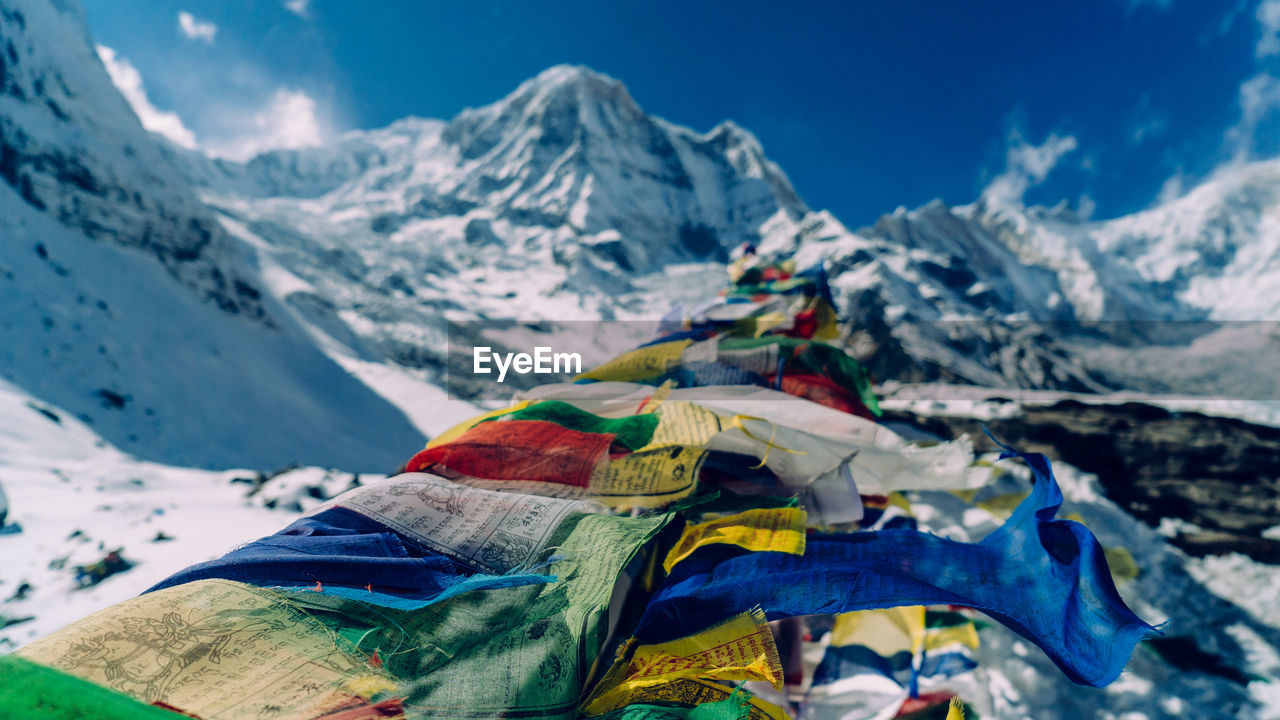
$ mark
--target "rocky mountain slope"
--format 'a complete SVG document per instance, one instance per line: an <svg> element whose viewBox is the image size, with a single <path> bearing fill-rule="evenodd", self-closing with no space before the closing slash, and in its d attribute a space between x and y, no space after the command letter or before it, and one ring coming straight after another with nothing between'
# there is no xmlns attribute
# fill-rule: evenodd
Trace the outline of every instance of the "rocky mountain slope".
<svg viewBox="0 0 1280 720"><path fill-rule="evenodd" d="M1089 391L1120 388L1277 398L1275 322L1280 314L1280 296L1273 292L1280 267L1280 160L1225 167L1185 195L1139 214L1087 223L1065 208L1044 209L986 197L969 206L950 208L936 201L914 211L900 210L853 234L826 217L816 231L781 245L810 261L826 260L833 268L834 284L848 302L853 332L860 332L881 377L909 381L936 380Z"/></svg>
<svg viewBox="0 0 1280 720"><path fill-rule="evenodd" d="M1280 427L1208 413L1213 403L1194 408L1161 405L1159 396L1109 398L1052 394L1022 399L993 391L971 396L962 413L925 398L949 394L949 388L906 386L887 402L887 422L902 422L945 439L966 434L987 451L997 450L984 431L1020 448L1029 448L1096 475L1107 496L1129 513L1153 527L1168 530L1170 541L1191 555L1202 556L1238 552L1265 563L1280 565L1280 480L1277 476L1277 461L1280 457Z"/></svg>
<svg viewBox="0 0 1280 720"><path fill-rule="evenodd" d="M114 88L91 43L82 13L77 6L7 1L0 9L0 174L0 179L28 206L95 241L138 250L157 259L168 272L226 311L269 322L251 277L235 266L227 237L181 176L162 158L159 142L142 128L124 98Z"/></svg>
<svg viewBox="0 0 1280 720"><path fill-rule="evenodd" d="M159 138L146 132L109 79L88 36L83 15L74 4L4 0L0 9L0 252L0 377L73 413L113 443L134 454L186 465L221 467L247 464L271 468L300 460L364 470L390 467L423 436L397 409L326 357L288 311L262 292L253 254L228 234L163 154Z"/></svg>

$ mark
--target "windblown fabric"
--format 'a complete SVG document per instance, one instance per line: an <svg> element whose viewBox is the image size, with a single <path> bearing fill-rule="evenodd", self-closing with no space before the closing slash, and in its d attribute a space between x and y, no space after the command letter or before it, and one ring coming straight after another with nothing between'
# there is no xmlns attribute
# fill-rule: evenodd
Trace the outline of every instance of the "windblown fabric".
<svg viewBox="0 0 1280 720"><path fill-rule="evenodd" d="M584 714L594 715L614 710L638 698L637 693L682 679L695 678L718 681L741 680L757 680L767 682L780 690L783 679L783 671L774 639L761 611L757 608L733 617L715 626L689 636L653 645L640 645L631 640L624 646L615 662L583 705Z"/></svg>
<svg viewBox="0 0 1280 720"><path fill-rule="evenodd" d="M405 473L346 492L307 513L314 516L333 508L340 508L357 513L430 552L443 554L479 572L507 575L546 561L548 544L559 526L572 513L607 513L607 509L593 502L551 498L512 492L497 492L470 487L425 473Z"/></svg>
<svg viewBox="0 0 1280 720"><path fill-rule="evenodd" d="M501 416L508 415L513 411L526 407L530 403L522 401L514 400L509 407L494 409L477 417L471 418L450 428L430 439L426 445L426 449L452 442L468 430L483 421Z"/></svg>
<svg viewBox="0 0 1280 720"><path fill-rule="evenodd" d="M920 682L946 678L973 669L977 665L964 650L978 647L978 636L972 621L958 611L917 606L906 606L848 613L837 616L822 661L814 671L812 684L805 699L805 717L814 720L825 718L853 720L881 717L897 712L907 700L921 697Z"/></svg>
<svg viewBox="0 0 1280 720"><path fill-rule="evenodd" d="M684 701L687 705L681 706L673 699L669 699L662 705L640 703L630 704L600 716L598 720L786 720L787 716L780 708L772 707L753 699L744 690L733 693L726 689L718 689L708 683L689 680L678 684L682 692L667 697ZM711 699L722 695L728 695L722 699Z"/></svg>
<svg viewBox="0 0 1280 720"><path fill-rule="evenodd" d="M870 378L863 366L842 350L826 343L795 338L768 336L754 339L727 339L719 343L716 360L749 368L774 369L774 373L784 377L788 375L820 377L854 396L872 415L879 417L880 411L877 400L871 388ZM778 359L775 366L770 363L774 358Z"/></svg>
<svg viewBox="0 0 1280 720"><path fill-rule="evenodd" d="M721 295L685 313L681 308L665 317L659 327L657 340L651 343L687 338L704 339L716 334L740 337L756 337L767 334L777 334L807 339L830 340L838 337L838 321L824 276L820 284L809 278L791 278L731 288Z"/></svg>
<svg viewBox="0 0 1280 720"><path fill-rule="evenodd" d="M805 511L795 508L786 507L782 508L757 508L695 524L686 525L679 539L668 553L663 563L664 571L668 572L679 562L700 547L713 544L728 544L754 551L782 552L799 555L804 554L806 515Z"/></svg>
<svg viewBox="0 0 1280 720"><path fill-rule="evenodd" d="M1128 610L1116 592L1099 543L1080 523L1054 519L1063 499L1045 456L1010 453L1029 463L1036 479L1032 492L1005 524L978 543L961 543L907 529L810 537L804 556L770 553L737 554L717 546L702 548L678 565L651 599L636 634L643 641L658 641L672 636L672 628L708 626L759 603L771 619L905 605L951 604L972 607L991 615L1043 649L1073 682L1098 686L1106 685L1119 675L1136 643L1154 629Z"/></svg>
<svg viewBox="0 0 1280 720"><path fill-rule="evenodd" d="M881 494L910 489L960 489L980 487L991 479L991 468L972 465L972 444L965 438L928 447L913 446L887 428L873 422L797 397L769 389L737 386L718 386L669 390L658 404L688 403L712 411L721 417L723 428L706 443L709 450L746 454L763 461L779 476L789 480L793 489L817 482L846 464L860 494ZM656 390L648 385L604 382L584 385L562 384L545 386L521 393L521 402L534 402L563 401L605 418L623 416L652 405Z"/></svg>
<svg viewBox="0 0 1280 720"><path fill-rule="evenodd" d="M713 385L754 385L779 389L837 409L870 418L879 417L880 411L865 368L842 350L822 342L774 335L756 338L713 338L695 343L690 338L643 346L579 376L575 382L620 381L659 385L670 381L683 388Z"/></svg>
<svg viewBox="0 0 1280 720"><path fill-rule="evenodd" d="M797 272L790 268L774 266L757 266L745 269L741 275L734 280L727 292L730 296L739 295L799 295L821 299L834 308L835 303L831 293L826 269L819 265Z"/></svg>
<svg viewBox="0 0 1280 720"><path fill-rule="evenodd" d="M975 669L978 664L972 653L980 644L976 625L971 618L958 610L931 608L926 611L924 645L920 673L921 677L949 677Z"/></svg>

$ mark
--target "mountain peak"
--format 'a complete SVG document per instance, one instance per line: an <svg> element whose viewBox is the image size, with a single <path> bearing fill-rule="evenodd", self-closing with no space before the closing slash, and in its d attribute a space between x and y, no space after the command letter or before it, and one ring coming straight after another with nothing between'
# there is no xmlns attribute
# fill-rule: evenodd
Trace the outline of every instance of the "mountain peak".
<svg viewBox="0 0 1280 720"><path fill-rule="evenodd" d="M621 81L582 65L560 64L548 68L523 83L520 87L532 86L542 88L563 87L567 86L578 88L609 88L622 85Z"/></svg>
<svg viewBox="0 0 1280 720"><path fill-rule="evenodd" d="M576 145L582 137L605 138L607 143L634 134L637 128L649 128L651 122L620 81L582 66L557 65L524 82L504 98L490 105L464 111L451 122L445 132L445 140L458 143L464 159L476 159L495 149L521 146L521 138L533 140L554 156Z"/></svg>
<svg viewBox="0 0 1280 720"><path fill-rule="evenodd" d="M633 120L645 115L621 81L583 66L562 64L551 67L523 83L512 93L491 107L515 109L526 117L539 117L551 112L558 115L575 114L581 118L604 111Z"/></svg>
<svg viewBox="0 0 1280 720"><path fill-rule="evenodd" d="M708 132L705 137L707 141L724 147L736 147L750 150L763 158L764 153L762 145L757 137L751 132L731 120L726 119L722 121Z"/></svg>

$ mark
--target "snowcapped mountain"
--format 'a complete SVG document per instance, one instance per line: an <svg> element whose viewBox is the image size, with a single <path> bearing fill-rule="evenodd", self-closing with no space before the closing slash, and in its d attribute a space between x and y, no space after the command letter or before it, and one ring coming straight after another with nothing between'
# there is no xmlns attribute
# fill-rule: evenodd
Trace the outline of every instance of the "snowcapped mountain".
<svg viewBox="0 0 1280 720"><path fill-rule="evenodd" d="M727 121L704 135L646 115L618 81L581 67L558 66L539 74L493 105L465 111L448 123L408 118L379 131L349 133L335 149L278 151L265 154L241 166L190 156L198 166L193 174L217 195L311 198L323 194L325 208L349 230L368 231L396 242L430 243L441 238L433 220L463 217L472 228L456 240L484 241L486 223L507 221L515 238L525 229L561 228L563 235L515 243L527 256L544 249L563 255L584 246L596 259L629 271L653 271L674 260L723 259L734 246L759 239L759 227L778 212L794 220L808 212L780 170L765 158L759 143L751 134ZM558 263L573 264L575 258L557 256Z"/></svg>
<svg viewBox="0 0 1280 720"><path fill-rule="evenodd" d="M1280 320L1280 260L1280 161L1271 160L1225 167L1181 197L1145 211L1099 223L1085 223L1046 219L1035 225L1002 208L986 211L998 227L1007 228L1011 239L1006 241L1030 262L1053 266L1068 299L1081 319L1268 321Z"/></svg>
<svg viewBox="0 0 1280 720"><path fill-rule="evenodd" d="M828 213L809 210L752 135L728 122L703 135L644 114L620 83L583 67L551 67L490 106L465 111L449 122L408 118L381 130L348 133L335 147L267 152L246 163L215 161L193 152L170 150L229 229L256 244L310 289L287 291L284 298L358 355L388 359L439 380L443 339L438 317L581 318L653 317L684 295L701 262L716 262L744 242L827 266L849 322L851 345L883 380L939 380L1085 391L1114 389L1234 391L1237 357L1211 348L1248 345L1251 367L1269 354L1271 344L1211 322L1276 318L1280 297L1263 291L1280 271L1280 166L1276 161L1226 168L1186 195L1151 210L1104 222L1084 222L1064 208L1047 209L989 198L955 209L936 201L913 211L900 209L855 232ZM1195 361L1180 357L1198 339ZM1149 353L1181 360L1152 363Z"/></svg>
<svg viewBox="0 0 1280 720"><path fill-rule="evenodd" d="M332 148L272 151L240 164L170 148L232 234L258 249L263 263L279 269L266 274L267 287L308 321L335 354L371 362L389 361L429 383L443 384L447 340L442 319L496 318L573 320L657 318L674 299L700 300L715 289L694 278L708 266L721 267L730 250L746 242L757 242L776 225L789 226L809 213L781 171L765 158L756 138L728 122L703 135L645 115L619 82L580 67L552 67L491 106L465 111L449 122L409 118L381 130L349 133Z"/></svg>
<svg viewBox="0 0 1280 720"><path fill-rule="evenodd" d="M1140 213L1100 222L1084 222L1064 207L1049 209L984 199L955 209L936 201L913 211L901 209L852 234L831 218L773 248L797 253L805 262L827 261L852 314L854 335L862 334L868 357L882 378L959 381L994 386L1035 387L1093 391L1118 388L1276 398L1275 321L1280 318L1280 296L1275 274L1280 271L1280 163L1274 160L1224 168L1182 197Z"/></svg>
<svg viewBox="0 0 1280 720"><path fill-rule="evenodd" d="M360 470L389 469L422 441L422 434L394 407L324 355L284 308L261 292L254 257L224 230L164 155L157 137L146 132L111 82L89 38L82 13L74 4L3 0L0 13L0 237L0 376L35 396L66 409L122 449L153 459L204 467L240 466L277 467L302 460Z"/></svg>

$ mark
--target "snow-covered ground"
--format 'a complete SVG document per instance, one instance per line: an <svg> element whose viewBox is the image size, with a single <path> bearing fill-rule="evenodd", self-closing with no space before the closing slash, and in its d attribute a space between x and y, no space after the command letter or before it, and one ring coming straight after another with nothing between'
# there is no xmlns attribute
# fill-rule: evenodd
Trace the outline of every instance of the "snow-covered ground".
<svg viewBox="0 0 1280 720"><path fill-rule="evenodd" d="M196 560L213 557L248 538L274 532L285 517L256 505L245 498L246 487L229 482L236 476L254 477L250 471L209 472L140 461L107 444L82 422L63 410L35 400L8 383L0 380L0 478L10 498L9 524L20 526L20 531L0 535L0 593L5 599L0 614L10 622L23 617L35 618L0 630L0 643L21 644L50 632L90 612L137 594L158 580ZM77 589L74 568L100 560L109 551L117 549L137 566L88 589ZM17 591L24 583L31 587L25 594ZM172 540L156 541L163 534Z"/></svg>

